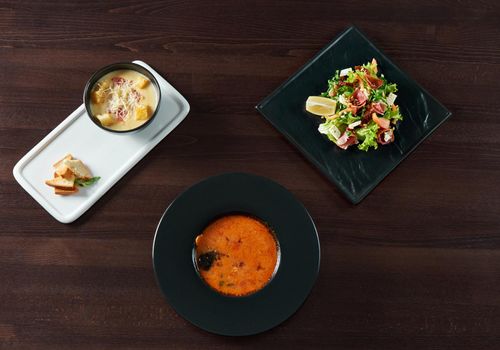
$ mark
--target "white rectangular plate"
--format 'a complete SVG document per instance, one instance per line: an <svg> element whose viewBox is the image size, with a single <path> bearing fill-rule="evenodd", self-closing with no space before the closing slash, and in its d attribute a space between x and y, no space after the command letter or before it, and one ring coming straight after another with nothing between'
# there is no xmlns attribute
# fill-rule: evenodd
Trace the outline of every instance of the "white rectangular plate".
<svg viewBox="0 0 500 350"><path fill-rule="evenodd" d="M156 116L152 122L142 130L129 134L119 134L106 131L95 125L88 116L83 104L79 107L23 157L15 166L13 170L14 177L25 190L45 209L55 218L62 223L69 223L74 221L86 211L155 146L175 128L188 114L190 107L186 99L171 85L147 64L141 61L133 61L151 71L159 83L161 91L161 99ZM44 181L53 177L52 164L70 152L74 157L83 161L90 169L93 175L102 177L97 183L87 188L80 188L79 193L69 196L56 196L52 188L46 185Z"/></svg>

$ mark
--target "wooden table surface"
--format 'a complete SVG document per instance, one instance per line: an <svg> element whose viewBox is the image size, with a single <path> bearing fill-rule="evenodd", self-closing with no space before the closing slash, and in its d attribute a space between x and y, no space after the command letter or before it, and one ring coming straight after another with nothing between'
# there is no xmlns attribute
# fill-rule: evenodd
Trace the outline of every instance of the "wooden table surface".
<svg viewBox="0 0 500 350"><path fill-rule="evenodd" d="M381 1L378 5L367 1L182 1L137 3L133 1L37 1L0 1L0 348L38 349L228 349L232 348L417 349L500 349L500 7L497 1ZM275 329L256 336L236 338L213 335L195 327L176 314L163 298L154 278L150 252L156 225L166 207L182 190L208 176L233 171L249 172L271 178L285 186L308 208L318 227L321 244L321 271L312 293L296 314ZM454 113L451 119L445 123L357 206L351 205L291 144L255 111L254 106L339 33L353 23L363 30L384 52ZM84 84L94 71L108 63L141 59L158 69L189 101L192 109L185 121L154 149L82 217L69 226L56 222L16 183L11 173L14 164L80 104Z"/></svg>

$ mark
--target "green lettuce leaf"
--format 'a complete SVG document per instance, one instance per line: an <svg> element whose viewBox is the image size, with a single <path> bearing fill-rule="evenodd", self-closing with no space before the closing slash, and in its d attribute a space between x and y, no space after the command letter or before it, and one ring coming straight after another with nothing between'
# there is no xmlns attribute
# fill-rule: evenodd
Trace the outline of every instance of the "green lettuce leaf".
<svg viewBox="0 0 500 350"><path fill-rule="evenodd" d="M337 127L341 129L342 127L343 125L344 127L344 128L350 124L359 120L361 120L361 116L355 116L350 112L348 112L337 118L333 120L333 121Z"/></svg>
<svg viewBox="0 0 500 350"><path fill-rule="evenodd" d="M383 86L385 93L386 96L388 96L390 92L394 93L398 91L397 86L394 82L393 84L386 84Z"/></svg>
<svg viewBox="0 0 500 350"><path fill-rule="evenodd" d="M386 96L384 92L384 89L380 88L379 89L373 90L371 90L370 97L370 101L377 102L381 102L386 103Z"/></svg>
<svg viewBox="0 0 500 350"><path fill-rule="evenodd" d="M354 70L347 72L347 76L346 80L348 83L352 83L356 81L358 78L358 72Z"/></svg>
<svg viewBox="0 0 500 350"><path fill-rule="evenodd" d="M337 91L337 95L341 95L344 94L350 95L354 92L354 88L352 86L344 85L342 86L340 86Z"/></svg>
<svg viewBox="0 0 500 350"><path fill-rule="evenodd" d="M375 122L371 121L364 127L360 128L356 130L356 135L359 141L363 141L358 145L358 149L364 151L368 151L371 146L375 149L379 148L378 147L377 138L377 132L379 128Z"/></svg>
<svg viewBox="0 0 500 350"><path fill-rule="evenodd" d="M394 112L391 107L388 107L384 114L384 117L392 122L396 122L402 120L403 120L403 116L400 113L399 108L396 108L396 110Z"/></svg>
<svg viewBox="0 0 500 350"><path fill-rule="evenodd" d="M97 176L89 179L75 179L75 185L79 186L80 187L87 187L92 185L96 183L100 178L101 177Z"/></svg>
<svg viewBox="0 0 500 350"><path fill-rule="evenodd" d="M319 125L318 130L320 133L326 135L332 142L336 142L337 138L341 136L343 130L340 130L334 122L336 120L328 120L323 123Z"/></svg>

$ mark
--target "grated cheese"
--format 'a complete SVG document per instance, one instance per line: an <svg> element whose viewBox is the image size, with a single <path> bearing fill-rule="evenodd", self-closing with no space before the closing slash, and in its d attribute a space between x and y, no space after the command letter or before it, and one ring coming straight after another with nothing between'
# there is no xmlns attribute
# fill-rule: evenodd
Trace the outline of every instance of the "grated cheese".
<svg viewBox="0 0 500 350"><path fill-rule="evenodd" d="M117 119L127 120L132 115L134 111L140 104L140 102L143 97L134 87L135 85L133 80L127 80L122 78L124 82L112 82L109 87L104 90L108 97L108 111L114 115Z"/></svg>

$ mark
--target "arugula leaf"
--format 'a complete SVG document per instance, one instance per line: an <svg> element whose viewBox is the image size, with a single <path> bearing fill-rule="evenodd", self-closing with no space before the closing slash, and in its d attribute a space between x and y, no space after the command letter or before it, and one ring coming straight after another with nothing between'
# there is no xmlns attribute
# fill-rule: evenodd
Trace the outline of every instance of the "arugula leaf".
<svg viewBox="0 0 500 350"><path fill-rule="evenodd" d="M350 95L354 92L354 88L352 86L344 85L342 86L340 86L337 91L337 95L340 95L345 94Z"/></svg>
<svg viewBox="0 0 500 350"><path fill-rule="evenodd" d="M338 83L340 77L339 76L339 71L337 70L332 78L328 80L328 83L329 89L331 88Z"/></svg>
<svg viewBox="0 0 500 350"><path fill-rule="evenodd" d="M325 97L330 97L329 92L333 90L335 88L339 81L339 70L336 70L334 76L326 82L328 82L328 89L324 92L320 94L320 96Z"/></svg>
<svg viewBox="0 0 500 350"><path fill-rule="evenodd" d="M97 176L89 179L78 179L80 178L75 179L75 185L79 186L80 187L87 187L92 185L96 183L100 178L101 177Z"/></svg>
<svg viewBox="0 0 500 350"><path fill-rule="evenodd" d="M378 125L374 122L370 121L366 126L356 130L356 135L359 141L364 141L358 145L358 149L364 151L368 151L371 146L375 149L379 148L378 147L377 138Z"/></svg>
<svg viewBox="0 0 500 350"><path fill-rule="evenodd" d="M371 93L371 101L375 102L379 102L381 101L385 103L386 103L386 99L385 95L384 90L379 88L380 89L372 90Z"/></svg>

